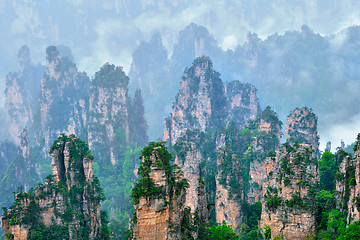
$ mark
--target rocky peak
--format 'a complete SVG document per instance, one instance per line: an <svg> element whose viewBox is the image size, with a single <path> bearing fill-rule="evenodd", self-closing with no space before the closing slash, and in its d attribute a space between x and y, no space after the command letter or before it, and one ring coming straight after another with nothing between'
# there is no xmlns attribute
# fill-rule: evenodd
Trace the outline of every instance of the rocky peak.
<svg viewBox="0 0 360 240"><path fill-rule="evenodd" d="M100 211L100 200L104 200L103 191L99 184L98 178L93 178L92 170L91 166L93 161L93 157L89 151L86 143L77 138L73 135L68 136L62 135L54 143L51 148L50 153L53 158L52 162L53 174L47 177L45 184L40 184L34 189L28 192L21 190L17 191L15 202L8 211L6 208L2 221L5 232L5 239L17 239L22 240L29 239L109 239L109 231L104 220L106 218L105 213Z"/></svg>
<svg viewBox="0 0 360 240"><path fill-rule="evenodd" d="M20 72L24 72L25 70L31 66L31 61L30 50L28 46L24 45L19 49L18 54L19 68Z"/></svg>
<svg viewBox="0 0 360 240"><path fill-rule="evenodd" d="M89 129L88 136L90 148L96 145L102 145L109 150L107 159L110 159L112 164L119 158L120 150L117 146L129 143L130 135L130 129L129 114L131 113L129 100L128 97L128 85L129 79L124 72L122 68L106 62L97 73L96 71L95 76L91 83L89 103ZM98 156L100 161L103 161L102 156Z"/></svg>
<svg viewBox="0 0 360 240"><path fill-rule="evenodd" d="M205 56L195 59L191 67L186 69L185 69L180 86L179 92L174 103L171 118L165 122L165 140L174 144L180 136L184 135L187 129L197 129L204 131L209 127L218 128L223 124L226 110L226 101L224 93L224 87L219 73L213 70L213 66L211 60Z"/></svg>
<svg viewBox="0 0 360 240"><path fill-rule="evenodd" d="M254 120L257 115L260 111L260 106L257 97L256 92L257 94L257 89L252 85L248 83L242 83L236 80L236 81L227 82L225 85L225 93L227 98L228 106L227 106L229 114L228 121L234 121L239 129L243 129L246 123L250 120Z"/></svg>
<svg viewBox="0 0 360 240"><path fill-rule="evenodd" d="M200 57L204 55L213 56L218 55L221 50L220 50L216 41L209 33L205 27L192 23L183 30L181 32L180 30L178 42L174 47L172 58L179 64L186 64L191 62L195 58ZM183 65L178 67L184 67Z"/></svg>
<svg viewBox="0 0 360 240"><path fill-rule="evenodd" d="M182 173L178 167L170 163L171 157L163 143L149 143L151 144L143 149L141 158L142 160L138 173L142 177L136 184L132 192L133 200L135 204L135 215L131 225L132 235L131 239L157 239L161 240L170 239L180 239L188 233L183 232L184 229L179 228L186 216L185 199L185 192L189 185L188 180L182 178Z"/></svg>
<svg viewBox="0 0 360 240"><path fill-rule="evenodd" d="M83 184L83 182L93 182L93 172L92 168L93 160L93 155L89 153L86 143L75 137L75 135L71 135L68 137L62 134L54 143L51 147L50 152L52 159L51 165L55 181L58 182L60 181L66 185L68 189L75 185Z"/></svg>
<svg viewBox="0 0 360 240"><path fill-rule="evenodd" d="M318 154L319 143L319 138L317 132L317 117L314 112L310 109L305 107L301 109L296 109L289 114L286 125L286 131L287 141L291 143L295 143L296 142L310 144L318 157L319 153Z"/></svg>
<svg viewBox="0 0 360 240"><path fill-rule="evenodd" d="M264 161L266 156L272 155L273 156L275 155L275 151L279 149L280 146L281 130L282 123L279 119L276 113L268 106L256 117L256 119L248 124L249 129L253 129L254 135L252 142L253 159L250 163L249 174L251 179L249 181L249 188L247 194L247 201L252 204L256 202L261 200L263 196L261 189L266 179L267 170L267 163Z"/></svg>
<svg viewBox="0 0 360 240"><path fill-rule="evenodd" d="M40 108L41 118L41 128L45 138L45 146L49 145L50 140L55 139L60 133L64 132L68 134L80 134L80 130L84 127L87 121L88 99L90 79L83 73L78 72L75 64L66 57L59 58L59 52L55 46L49 46L46 50L46 70L41 82Z"/></svg>
<svg viewBox="0 0 360 240"><path fill-rule="evenodd" d="M249 120L254 120L260 109L256 93L256 88L250 84L244 84L238 81L229 82L224 85L220 78L220 74L213 69L213 64L209 58L203 56L195 59L191 67L185 69L180 86L179 92L174 103L171 117L165 121L165 126L164 139L174 144L187 130L193 130L197 129L204 132L210 129L215 130L219 129L231 121L235 122L238 128L242 129Z"/></svg>
<svg viewBox="0 0 360 240"><path fill-rule="evenodd" d="M314 236L316 228L315 193L319 179L319 172L317 166L317 159L312 157L312 150L310 144L300 144L290 145L287 143L277 152L276 157L269 157L265 159L267 177L264 182L263 187L262 213L259 227L263 230L267 228L271 231L271 235L272 239L278 236L284 237L286 239L304 239L311 236Z"/></svg>
<svg viewBox="0 0 360 240"><path fill-rule="evenodd" d="M19 143L18 138L24 128L29 127L33 124L35 114L38 109L38 101L37 97L39 93L40 80L43 73L43 66L34 66L31 64L30 49L25 45L20 48L18 53L19 67L19 71L8 74L6 79L5 100L5 106L8 114L9 132L14 142Z"/></svg>

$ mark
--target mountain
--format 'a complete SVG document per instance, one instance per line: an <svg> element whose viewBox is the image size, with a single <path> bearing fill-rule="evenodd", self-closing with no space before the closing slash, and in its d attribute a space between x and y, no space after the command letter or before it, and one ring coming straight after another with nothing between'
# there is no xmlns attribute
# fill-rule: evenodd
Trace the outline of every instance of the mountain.
<svg viewBox="0 0 360 240"><path fill-rule="evenodd" d="M134 97L130 97L128 93L128 86L129 78L120 67L106 62L91 80L85 72L79 72L69 49L64 46L57 47L49 46L46 50L46 68L40 66L36 68L30 63L30 50L25 46L19 50L19 61L20 69L18 73L10 73L8 78L6 99L7 105L7 116L10 126L10 134L16 144L5 142L1 143L0 188L0 204L9 208L13 197L12 192L22 185L26 192L38 182L43 181L51 171L50 156L47 150L49 143L57 139L60 134L70 135L75 134L88 142L91 149L95 156L94 169L104 187L104 191L108 199L104 201L104 209L109 212L111 228L115 236L126 236L128 217L131 211L130 193L132 184L135 180L134 168L138 161L138 153L148 141L142 93L139 89L135 91Z"/></svg>
<svg viewBox="0 0 360 240"><path fill-rule="evenodd" d="M52 174L48 175L44 184L39 183L38 187L32 188L26 193L21 188L16 194L16 198L14 203L8 210L6 209L1 221L5 231L5 239L81 239L110 239L110 231L107 226L107 216L105 212L100 210L100 201L104 199L104 195L103 190L97 178L93 176L92 166L94 159L88 148L86 143L77 138L73 135L68 136L62 135L55 141L51 147L50 152L52 156Z"/></svg>

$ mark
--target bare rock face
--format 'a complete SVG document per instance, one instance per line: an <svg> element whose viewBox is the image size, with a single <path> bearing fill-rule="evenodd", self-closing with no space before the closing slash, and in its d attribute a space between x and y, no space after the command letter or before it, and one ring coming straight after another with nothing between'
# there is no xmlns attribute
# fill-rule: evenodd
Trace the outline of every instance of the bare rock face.
<svg viewBox="0 0 360 240"><path fill-rule="evenodd" d="M95 77L91 84L90 97L90 104L89 131L88 135L90 147L95 147L102 144L109 150L109 160L110 158L113 165L117 159L117 150L119 144L125 144L129 142L129 117L128 86L129 78L126 76L121 67L116 67L107 63L95 74Z"/></svg>
<svg viewBox="0 0 360 240"><path fill-rule="evenodd" d="M213 70L211 60L205 56L194 60L193 64L190 68L185 70L177 97L172 111L171 118L165 122L165 141L169 141L173 144L177 143L178 138L184 135L187 129L191 130L198 129L204 132L209 127L220 123L218 122L224 119L225 104L224 87L218 73Z"/></svg>
<svg viewBox="0 0 360 240"><path fill-rule="evenodd" d="M228 121L234 121L239 129L243 129L249 120L254 120L260 111L260 107L259 103L257 99L257 89L252 85L248 83L244 84L239 81L233 81L225 83L225 92L228 104L227 108L228 114L228 118L227 116Z"/></svg>
<svg viewBox="0 0 360 240"><path fill-rule="evenodd" d="M251 119L254 120L259 111L259 104L256 95L256 91L255 87L249 84L243 84L238 81L234 81L226 84L225 86L220 78L220 74L214 70L211 60L207 57L197 57L190 68L185 69L180 86L179 92L176 98L170 118L165 121L164 140L175 144L180 136L184 136L187 130L193 130L197 129L204 132L209 128L218 129L230 121L234 121L239 128L243 128L247 121Z"/></svg>
<svg viewBox="0 0 360 240"><path fill-rule="evenodd" d="M216 198L215 205L216 217L216 221L221 225L224 221L227 225L232 225L238 231L243 220L243 216L241 207L241 203L244 201L243 190L243 182L241 176L242 169L241 162L237 155L227 146L225 134L224 136L223 134L218 136L216 143L217 147L217 154L218 156L217 161L218 169L223 169L218 171L216 178ZM231 172L236 172L236 174L230 174L225 171L223 165L226 165L226 167L231 169Z"/></svg>
<svg viewBox="0 0 360 240"><path fill-rule="evenodd" d="M188 217L185 205L185 192L188 184L186 180L181 178L182 173L178 170L172 171L169 169L176 169L169 161L171 157L162 143L150 143L150 146L145 148L142 153L142 162L138 172L142 177L138 182L133 190L133 197L135 205L135 215L131 225L132 239L152 239L156 240L177 239L182 239L183 233L180 227L185 217Z"/></svg>
<svg viewBox="0 0 360 240"><path fill-rule="evenodd" d="M353 174L354 170L354 166L353 165L354 161L351 161L351 157L348 155L343 157L342 161L341 161L337 172L336 187L335 187L337 194L335 195L336 199L337 209L339 209L346 210L348 206L348 202L346 198L345 200L345 195L348 195L349 191L349 185L347 188L346 183L350 181L349 180L350 175L353 175L350 177L354 178Z"/></svg>
<svg viewBox="0 0 360 240"><path fill-rule="evenodd" d="M258 115L254 121L249 124L251 126L260 133L255 135L252 145L252 149L254 153L254 157L250 163L249 173L250 177L249 184L249 188L247 192L247 202L251 204L261 200L263 195L262 190L263 185L268 171L267 167L267 163L264 161L266 156L270 154L271 155L275 156L275 151L280 147L281 130L282 122L278 118L277 114L269 107L268 107Z"/></svg>
<svg viewBox="0 0 360 240"><path fill-rule="evenodd" d="M65 239L98 239L102 237L109 239L103 229L107 227L102 225L100 206L100 202L103 198L102 190L97 179L93 178L92 166L93 158L89 151L86 143L77 138L73 135L68 136L62 135L52 146L50 152L52 156L52 163L53 175L49 175L46 179L45 185L40 184L33 190L27 193L21 191L17 193L15 202L11 208L5 213L2 219L2 223L5 231L5 239L26 239L30 236L33 238L38 235L50 239L58 239L56 234L60 234Z"/></svg>
<svg viewBox="0 0 360 240"><path fill-rule="evenodd" d="M286 239L306 239L314 235L316 226L315 211L315 199L316 184L319 180L319 174L316 162L317 160L312 157L312 149L310 145L306 144L299 144L292 146L287 144L277 152L276 157L270 157L266 158L267 179L264 181L263 190L262 213L259 227L263 230L267 228L271 228L271 235L272 239L278 236L282 236Z"/></svg>
<svg viewBox="0 0 360 240"><path fill-rule="evenodd" d="M41 128L45 138L45 146L48 146L50 141L54 140L61 133L80 135L87 122L89 85L90 80L85 73L78 72L75 64L70 61L67 57L60 58L59 52L55 46L49 46L46 50L46 68L45 73L41 81L40 109L41 117Z"/></svg>
<svg viewBox="0 0 360 240"><path fill-rule="evenodd" d="M305 107L301 109L296 109L289 114L286 125L286 131L287 141L291 143L295 143L296 142L310 144L316 155L319 159L319 150L318 152L319 144L319 138L317 132L317 117L311 109Z"/></svg>
<svg viewBox="0 0 360 240"><path fill-rule="evenodd" d="M18 53L19 67L19 71L16 73L9 73L6 79L5 100L5 106L8 114L9 130L10 135L15 142L18 143L18 138L23 128L28 127L34 122L34 117L38 103L36 96L38 96L41 76L43 70L43 66L34 66L31 64L30 49L25 45L20 48Z"/></svg>
<svg viewBox="0 0 360 240"><path fill-rule="evenodd" d="M180 88L174 104L171 116L165 120L164 140L174 146L176 163L182 168L184 175L191 183L187 191L185 204L194 213L205 216L209 215L209 210L204 207L211 203L215 202L215 208L209 209L213 220L220 223L224 221L238 229L242 223L241 206L243 199L243 192L232 192L229 186L234 179L230 180L228 173L217 173L217 168L221 165L229 165L230 168L235 166L241 172L240 160L235 153L231 154L222 144L227 144L227 140L215 142L217 131L231 123L236 128L242 129L248 121L255 120L260 108L256 95L256 88L249 84L243 84L238 81L234 81L224 85L219 74L214 69L210 59L204 56L196 58L190 68L186 68L180 84ZM241 178L239 174L236 178L242 190ZM233 163L223 160L228 157L233 158ZM221 185L219 178L224 179Z"/></svg>
<svg viewBox="0 0 360 240"><path fill-rule="evenodd" d="M347 223L349 224L360 220L360 171L360 134L358 134L357 141L354 150L355 150L353 159L350 159L349 155L342 156L343 158L341 162L337 173L336 184L336 190L337 208L343 211L347 211ZM344 151L340 149L340 154Z"/></svg>

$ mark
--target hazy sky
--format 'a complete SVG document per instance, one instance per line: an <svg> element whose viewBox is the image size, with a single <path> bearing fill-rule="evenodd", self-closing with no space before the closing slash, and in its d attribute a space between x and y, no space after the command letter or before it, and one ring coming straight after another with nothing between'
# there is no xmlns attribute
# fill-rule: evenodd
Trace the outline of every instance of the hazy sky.
<svg viewBox="0 0 360 240"><path fill-rule="evenodd" d="M28 0L0 0L0 27L1 31L0 44L0 51L2 58L0 66L0 88L4 90L4 80L7 72L17 70L17 51L21 45L26 44L30 46L33 62L45 62L45 50L48 45L56 45L63 44L70 47L80 70L86 71L91 77L103 63L108 62L123 66L128 71L132 60L131 54L141 40L148 40L154 32L160 32L163 38L163 42L171 55L173 45L177 40L178 32L192 22L205 26L208 30L220 44L223 49L233 49L244 42L249 31L257 33L263 39L276 32L281 34L288 30L299 30L303 24L307 24L313 31L325 35L335 33L349 26L360 24L360 1L354 0L272 0L215 0L112 0L44 0L40 1ZM337 126L327 133L329 138L340 133L345 134L344 139L348 143L355 138L354 127L360 132L360 122L354 117L353 124ZM1 106L5 103L1 93L0 102Z"/></svg>

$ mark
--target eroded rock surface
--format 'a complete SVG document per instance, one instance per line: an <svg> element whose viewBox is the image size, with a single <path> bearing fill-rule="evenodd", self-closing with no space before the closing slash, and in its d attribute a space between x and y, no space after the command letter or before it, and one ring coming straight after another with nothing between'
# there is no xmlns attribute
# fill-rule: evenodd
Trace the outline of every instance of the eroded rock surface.
<svg viewBox="0 0 360 240"><path fill-rule="evenodd" d="M14 239L25 240L30 234L33 238L38 233L42 237L46 236L50 239L55 239L55 234L59 234L66 239L98 239L101 237L107 238L108 236L103 232L102 219L100 209L100 201L104 197L98 180L94 178L92 169L93 157L89 151L86 143L77 138L73 135L67 136L63 135L51 146L52 165L53 175L49 175L46 179L45 184L40 184L33 190L27 193L22 191L17 193L15 202L11 208L5 213L2 219L2 223L5 231L5 239Z"/></svg>

